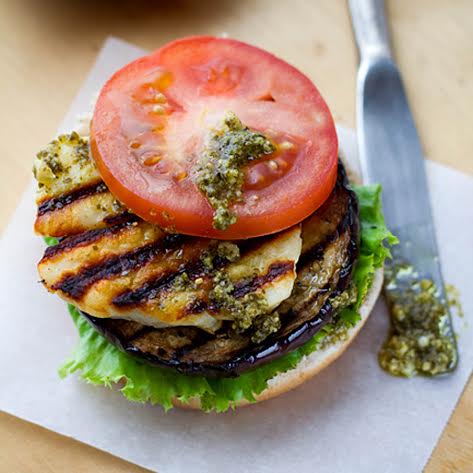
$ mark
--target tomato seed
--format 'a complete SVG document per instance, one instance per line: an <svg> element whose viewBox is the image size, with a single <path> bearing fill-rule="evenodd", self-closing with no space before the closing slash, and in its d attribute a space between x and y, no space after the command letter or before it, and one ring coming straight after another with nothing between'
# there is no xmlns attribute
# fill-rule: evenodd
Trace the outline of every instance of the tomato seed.
<svg viewBox="0 0 473 473"><path fill-rule="evenodd" d="M284 141L278 145L279 149L284 151L285 150L292 150L295 148L295 144L288 141Z"/></svg>
<svg viewBox="0 0 473 473"><path fill-rule="evenodd" d="M162 156L158 155L152 155L154 156L147 157L144 161L144 165L146 166L150 166L154 165L158 163L162 160Z"/></svg>
<svg viewBox="0 0 473 473"><path fill-rule="evenodd" d="M161 105L155 105L152 107L152 111L157 114L164 114L165 112L165 107Z"/></svg>
<svg viewBox="0 0 473 473"><path fill-rule="evenodd" d="M160 92L157 92L154 97L154 101L157 103L166 103L167 101L165 95Z"/></svg>

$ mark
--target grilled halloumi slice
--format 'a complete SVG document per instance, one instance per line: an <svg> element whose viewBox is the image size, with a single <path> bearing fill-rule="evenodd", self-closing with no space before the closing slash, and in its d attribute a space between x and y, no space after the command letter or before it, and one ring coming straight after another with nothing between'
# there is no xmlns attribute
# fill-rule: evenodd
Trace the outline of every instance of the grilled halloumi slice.
<svg viewBox="0 0 473 473"><path fill-rule="evenodd" d="M295 267L301 251L301 229L299 224L275 235L253 239L243 242L226 242L167 233L157 226L143 221L119 205L113 206L114 199L103 182L97 180L97 171L93 169L93 160L85 158L86 165L76 170L82 161L73 157L75 152L84 152L81 146L63 145L60 137L55 149L60 168L68 172L57 172L46 189L40 191L36 230L42 234L65 237L58 244L47 249L38 267L41 278L46 288L94 317L125 319L156 327L177 326L195 326L210 331L218 330L222 320L231 319L231 314L216 306L210 297L217 271L225 273L233 285L235 297L243 297L251 292L263 298L268 311L272 310L291 294L296 274ZM240 257L229 259L219 256L222 245ZM96 206L97 199L106 199L106 206ZM210 255L217 255L211 265L206 263ZM36 176L43 172L38 163ZM87 169L87 176L80 173ZM96 192L89 192L94 185Z"/></svg>
<svg viewBox="0 0 473 473"><path fill-rule="evenodd" d="M123 208L110 192L103 182L94 162L90 155L88 140L74 132L68 135L62 135L52 142L43 150L38 153L34 161L33 171L38 183L36 202L38 206L35 224L35 230L38 234L50 236L61 237L79 233L88 230L106 226L108 220L123 212Z"/></svg>

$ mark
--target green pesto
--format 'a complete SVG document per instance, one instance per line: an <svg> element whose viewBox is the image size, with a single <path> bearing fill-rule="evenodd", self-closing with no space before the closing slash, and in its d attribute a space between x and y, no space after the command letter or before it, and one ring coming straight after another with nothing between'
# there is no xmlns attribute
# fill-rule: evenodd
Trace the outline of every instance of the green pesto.
<svg viewBox="0 0 473 473"><path fill-rule="evenodd" d="M173 281L173 288L177 291L184 291L190 288L195 286L195 283L190 279L189 275L185 272L183 272L175 277Z"/></svg>
<svg viewBox="0 0 473 473"><path fill-rule="evenodd" d="M239 248L236 244L229 242L224 241L218 244L216 252L219 257L227 259L229 262L233 262L237 261L240 257L240 252Z"/></svg>
<svg viewBox="0 0 473 473"><path fill-rule="evenodd" d="M208 271L212 271L214 268L214 260L217 256L221 258L225 259L229 262L233 262L237 261L240 257L240 253L239 248L236 244L226 241L222 241L207 251L202 254L200 259L204 266Z"/></svg>
<svg viewBox="0 0 473 473"><path fill-rule="evenodd" d="M230 112L224 118L222 127L214 132L196 170L196 183L201 192L205 195L214 210L213 225L215 229L224 230L236 222L237 216L230 208L234 203L242 202L243 197L244 169L245 165L275 151L275 145L262 134L252 131L241 122L235 114Z"/></svg>
<svg viewBox="0 0 473 473"><path fill-rule="evenodd" d="M33 173L40 185L47 185L52 178L57 178L69 169L64 169L64 164L61 162L60 157L61 148L65 145L73 149L75 158L73 164L79 164L89 161L89 147L88 142L79 136L75 131L69 134L64 134L49 143L46 148L37 153L37 160L33 168ZM40 164L44 165L42 170Z"/></svg>
<svg viewBox="0 0 473 473"><path fill-rule="evenodd" d="M202 255L201 260L205 268L211 272L212 276L212 288L209 294L209 300L222 309L232 320L232 327L236 332L241 333L248 330L252 331L252 340L256 343L260 342L280 328L280 322L278 313L269 313L269 309L265 298L263 294L259 292L252 292L247 294L240 298L235 298L233 294L235 289L234 285L227 273L225 269L219 270L215 268L214 262L215 258L223 258L230 262L238 261L240 257L240 251L236 244L229 242L219 242L216 246Z"/></svg>
<svg viewBox="0 0 473 473"><path fill-rule="evenodd" d="M405 265L387 267L385 276L387 283L385 291L391 315L391 331L379 353L379 363L384 370L395 376L410 377L417 375L434 376L452 371L456 366L458 357L455 339L451 326L447 302L442 301L438 290L433 281L426 279L421 279L411 266Z"/></svg>
<svg viewBox="0 0 473 473"><path fill-rule="evenodd" d="M233 294L235 289L234 285L225 271L216 271L213 280L213 287L209 295L210 299L218 305L225 312L233 319L232 327L237 333L241 333L251 328L256 319L266 315L269 311L266 299L262 293L258 292L251 292L240 298L235 298ZM272 332L267 332L268 335Z"/></svg>
<svg viewBox="0 0 473 473"><path fill-rule="evenodd" d="M357 301L358 293L356 286L354 284L350 284L348 288L340 294L329 299L329 301L331 306L333 310L337 311L343 308L353 305Z"/></svg>
<svg viewBox="0 0 473 473"><path fill-rule="evenodd" d="M329 301L334 311L332 322L327 326L324 327L326 334L320 342L321 350L329 346L349 339L349 330L353 327L352 323L344 319L341 315L343 309L353 306L356 303L358 295L358 291L355 284L351 284L348 288L340 294L331 298Z"/></svg>
<svg viewBox="0 0 473 473"><path fill-rule="evenodd" d="M464 317L464 312L461 304L460 297L460 292L456 287L451 284L446 284L446 288L447 302L449 307L455 311L456 315L462 318Z"/></svg>
<svg viewBox="0 0 473 473"><path fill-rule="evenodd" d="M266 339L270 335L278 331L281 327L281 322L279 314L277 311L271 312L273 313L264 314L258 317L254 320L253 327L253 333L251 337L252 342L259 343Z"/></svg>

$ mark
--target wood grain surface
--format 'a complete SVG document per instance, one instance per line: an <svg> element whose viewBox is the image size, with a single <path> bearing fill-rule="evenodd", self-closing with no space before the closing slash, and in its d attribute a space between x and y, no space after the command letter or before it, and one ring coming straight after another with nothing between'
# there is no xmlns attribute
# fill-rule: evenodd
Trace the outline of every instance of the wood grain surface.
<svg viewBox="0 0 473 473"><path fill-rule="evenodd" d="M338 122L354 127L355 105L355 81L357 58L345 0L225 0L165 1L17 0L0 0L0 95L1 113L0 198L0 229L4 228L31 176L31 164L34 153L52 138L74 95L81 84L106 36L115 35L145 48L155 48L176 37L192 34L227 34L263 47L284 58L307 73L315 82L328 102ZM392 0L387 2L394 50L401 70L426 154L432 159L473 175L473 0ZM0 414L0 472L136 472L145 471L100 451L5 414ZM469 383L426 469L428 473L473 472L473 382Z"/></svg>

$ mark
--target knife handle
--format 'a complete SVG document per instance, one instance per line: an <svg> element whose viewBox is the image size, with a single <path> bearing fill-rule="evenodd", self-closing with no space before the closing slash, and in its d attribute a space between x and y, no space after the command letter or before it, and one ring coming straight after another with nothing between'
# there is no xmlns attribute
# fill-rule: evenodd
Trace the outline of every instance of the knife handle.
<svg viewBox="0 0 473 473"><path fill-rule="evenodd" d="M389 41L389 35L386 22L384 4L384 0L348 0L351 17L356 40L362 61L380 57L391 58L391 51Z"/></svg>

